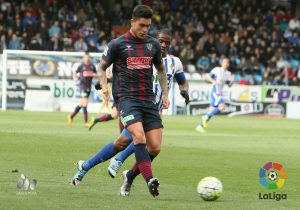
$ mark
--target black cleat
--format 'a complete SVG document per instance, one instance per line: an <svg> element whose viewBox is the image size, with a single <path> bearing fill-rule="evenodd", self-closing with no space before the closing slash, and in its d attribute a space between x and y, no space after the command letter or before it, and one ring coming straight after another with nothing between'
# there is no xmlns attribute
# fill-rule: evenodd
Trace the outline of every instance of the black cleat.
<svg viewBox="0 0 300 210"><path fill-rule="evenodd" d="M89 131L91 131L93 127L94 127L96 123L95 122L93 123L89 126Z"/></svg>
<svg viewBox="0 0 300 210"><path fill-rule="evenodd" d="M147 182L149 183L147 183L150 194L154 197L155 197L159 195L159 189L158 189L160 184L158 179L156 178L152 178Z"/></svg>

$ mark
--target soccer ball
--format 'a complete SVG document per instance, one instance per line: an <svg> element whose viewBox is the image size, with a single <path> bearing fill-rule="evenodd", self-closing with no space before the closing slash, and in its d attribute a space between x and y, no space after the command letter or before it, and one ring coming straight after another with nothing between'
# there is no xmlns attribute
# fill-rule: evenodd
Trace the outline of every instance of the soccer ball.
<svg viewBox="0 0 300 210"><path fill-rule="evenodd" d="M277 178L277 173L275 171L271 171L268 176L271 181L275 181Z"/></svg>
<svg viewBox="0 0 300 210"><path fill-rule="evenodd" d="M218 179L214 177L205 177L199 182L197 187L197 191L202 199L206 201L213 201L219 198L220 197L223 190L223 186L219 179Z"/></svg>

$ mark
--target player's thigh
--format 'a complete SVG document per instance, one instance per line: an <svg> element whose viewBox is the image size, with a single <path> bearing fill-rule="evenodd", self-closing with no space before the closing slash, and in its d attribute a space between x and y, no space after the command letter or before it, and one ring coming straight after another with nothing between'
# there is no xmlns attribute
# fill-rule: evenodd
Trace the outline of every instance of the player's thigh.
<svg viewBox="0 0 300 210"><path fill-rule="evenodd" d="M158 129L153 129L148 131L145 133L147 144L147 148L150 154L157 155L160 151L162 140L162 128L156 128Z"/></svg>
<svg viewBox="0 0 300 210"><path fill-rule="evenodd" d="M209 112L213 111L215 108L214 106L210 106L209 108Z"/></svg>
<svg viewBox="0 0 300 210"><path fill-rule="evenodd" d="M225 109L225 103L220 103L218 106L219 110L222 111Z"/></svg>
<svg viewBox="0 0 300 210"><path fill-rule="evenodd" d="M136 143L134 144L139 144L141 143L146 144L146 139L142 123L143 122L137 121L132 124L128 125L126 128L130 133L132 135L133 141Z"/></svg>
<svg viewBox="0 0 300 210"><path fill-rule="evenodd" d="M215 107L219 106L219 104L224 103L224 101L220 94L213 92L210 94L210 106Z"/></svg>
<svg viewBox="0 0 300 210"><path fill-rule="evenodd" d="M113 119L117 119L119 114L117 108L115 104L114 106L113 104L112 109L111 115Z"/></svg>
<svg viewBox="0 0 300 210"><path fill-rule="evenodd" d="M80 106L86 107L88 104L88 98L86 97L82 97L81 100L80 104L82 105Z"/></svg>

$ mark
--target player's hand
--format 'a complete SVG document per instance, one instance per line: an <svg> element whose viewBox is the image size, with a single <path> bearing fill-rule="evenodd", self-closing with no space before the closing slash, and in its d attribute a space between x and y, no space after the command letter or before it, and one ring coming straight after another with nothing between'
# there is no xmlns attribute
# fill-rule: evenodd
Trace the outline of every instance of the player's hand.
<svg viewBox="0 0 300 210"><path fill-rule="evenodd" d="M94 85L95 89L97 90L101 90L102 88L101 84L98 82L98 83Z"/></svg>
<svg viewBox="0 0 300 210"><path fill-rule="evenodd" d="M185 98L185 101L186 105L190 102L189 95L187 91L185 90L181 90L180 93L183 98Z"/></svg>
<svg viewBox="0 0 300 210"><path fill-rule="evenodd" d="M168 98L168 96L164 95L162 97L162 105L163 107L161 108L168 109L169 108L170 102Z"/></svg>
<svg viewBox="0 0 300 210"><path fill-rule="evenodd" d="M102 87L102 90L103 98L106 108L108 105L109 95L108 88L106 87Z"/></svg>

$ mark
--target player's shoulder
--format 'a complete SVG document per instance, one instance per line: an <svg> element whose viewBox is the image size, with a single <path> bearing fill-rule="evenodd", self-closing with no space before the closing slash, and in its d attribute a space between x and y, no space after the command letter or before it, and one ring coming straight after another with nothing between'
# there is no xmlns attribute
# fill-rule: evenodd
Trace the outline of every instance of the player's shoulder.
<svg viewBox="0 0 300 210"><path fill-rule="evenodd" d="M181 61L179 57L173 55L167 54L167 58L171 60L174 60L175 63L181 63Z"/></svg>
<svg viewBox="0 0 300 210"><path fill-rule="evenodd" d="M110 40L109 44L111 44L115 46L120 44L124 41L126 40L126 34L124 34L120 36L111 40Z"/></svg>
<svg viewBox="0 0 300 210"><path fill-rule="evenodd" d="M218 66L216 67L215 67L210 71L220 71L222 68Z"/></svg>

